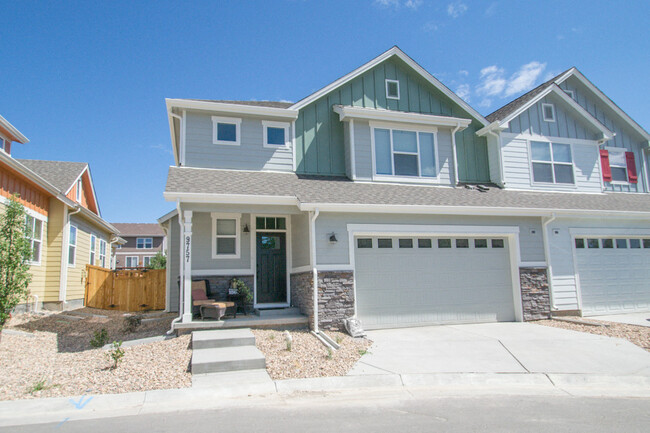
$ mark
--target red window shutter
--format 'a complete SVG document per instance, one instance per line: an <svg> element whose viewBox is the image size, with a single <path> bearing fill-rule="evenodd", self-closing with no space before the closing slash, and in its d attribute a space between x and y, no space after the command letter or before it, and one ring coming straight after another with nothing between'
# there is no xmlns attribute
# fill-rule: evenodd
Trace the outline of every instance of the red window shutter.
<svg viewBox="0 0 650 433"><path fill-rule="evenodd" d="M629 183L634 183L634 184L638 183L638 178L636 168L634 153L632 152L626 152L626 158L627 168Z"/></svg>
<svg viewBox="0 0 650 433"><path fill-rule="evenodd" d="M607 182L611 182L612 180L611 168L610 168L608 151L604 149L601 149L600 152L601 163L603 180Z"/></svg>

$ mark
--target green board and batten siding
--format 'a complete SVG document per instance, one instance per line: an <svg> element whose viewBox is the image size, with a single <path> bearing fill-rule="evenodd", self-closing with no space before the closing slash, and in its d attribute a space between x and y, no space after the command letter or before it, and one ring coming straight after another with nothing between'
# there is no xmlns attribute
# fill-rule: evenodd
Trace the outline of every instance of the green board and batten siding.
<svg viewBox="0 0 650 433"><path fill-rule="evenodd" d="M466 118L473 118L469 114L399 59L392 57L301 109L296 122L296 162L297 172L303 174L334 175L345 175L345 157L343 124L332 108L335 105L343 105ZM459 172L461 181L476 182L490 182L486 138L476 136L475 132L484 126L474 119L472 124L462 132L457 133L456 138ZM399 80L400 86L400 100L386 99L385 79Z"/></svg>

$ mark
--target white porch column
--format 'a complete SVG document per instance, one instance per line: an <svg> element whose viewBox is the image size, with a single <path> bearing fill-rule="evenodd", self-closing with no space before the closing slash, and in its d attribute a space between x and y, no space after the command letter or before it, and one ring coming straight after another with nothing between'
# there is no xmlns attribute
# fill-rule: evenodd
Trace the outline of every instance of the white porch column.
<svg viewBox="0 0 650 433"><path fill-rule="evenodd" d="M182 322L187 323L192 321L192 295L191 291L192 273L191 259L192 243L192 211L184 211L183 214L184 218L183 233L183 253L182 258L184 279L183 280L184 305Z"/></svg>

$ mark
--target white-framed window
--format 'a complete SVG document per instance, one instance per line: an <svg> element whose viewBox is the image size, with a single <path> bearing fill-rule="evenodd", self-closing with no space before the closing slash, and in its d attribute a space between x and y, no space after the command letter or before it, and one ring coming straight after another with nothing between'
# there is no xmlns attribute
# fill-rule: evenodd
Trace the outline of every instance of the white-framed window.
<svg viewBox="0 0 650 433"><path fill-rule="evenodd" d="M93 234L91 234L90 241L90 250L89 261L90 265L95 265L96 251L97 241L97 237Z"/></svg>
<svg viewBox="0 0 650 433"><path fill-rule="evenodd" d="M240 224L241 214L226 214L212 213L212 259L231 259L240 258Z"/></svg>
<svg viewBox="0 0 650 433"><path fill-rule="evenodd" d="M386 93L386 98L389 99L394 99L399 100L400 98L400 92L399 81L397 80L386 79L385 81Z"/></svg>
<svg viewBox="0 0 650 433"><path fill-rule="evenodd" d="M263 146L267 148L289 148L290 146L289 123L282 122L262 121L263 129Z"/></svg>
<svg viewBox="0 0 650 433"><path fill-rule="evenodd" d="M68 244L68 266L75 266L76 260L77 236L78 231L76 226L70 225L69 237Z"/></svg>
<svg viewBox="0 0 650 433"><path fill-rule="evenodd" d="M567 184L571 185L575 184L572 157L572 149L570 144L535 141L530 141L531 169L534 184L535 183Z"/></svg>
<svg viewBox="0 0 650 433"><path fill-rule="evenodd" d="M107 243L104 239L100 239L99 244L99 258L100 266L104 268L106 268L106 257Z"/></svg>
<svg viewBox="0 0 650 433"><path fill-rule="evenodd" d="M139 266L139 260L138 256L126 256L125 259L125 267L130 268L135 268Z"/></svg>
<svg viewBox="0 0 650 433"><path fill-rule="evenodd" d="M76 188L76 201L80 203L82 198L82 195L83 183L81 178L80 177L77 181Z"/></svg>
<svg viewBox="0 0 650 433"><path fill-rule="evenodd" d="M628 176L628 172L626 154L626 149L622 148L606 147L608 153L610 169L611 169L612 182L617 182L626 183L629 181Z"/></svg>
<svg viewBox="0 0 650 433"><path fill-rule="evenodd" d="M41 259L42 242L43 230L43 221L40 220L29 215L26 215L26 236L30 241L32 256L30 261L32 265L40 265Z"/></svg>
<svg viewBox="0 0 650 433"><path fill-rule="evenodd" d="M0 138L0 150L7 152L6 151L8 141L1 137Z"/></svg>
<svg viewBox="0 0 650 433"><path fill-rule="evenodd" d="M555 109L553 104L546 103L542 103L542 110L543 120L547 122L555 122Z"/></svg>
<svg viewBox="0 0 650 433"><path fill-rule="evenodd" d="M153 248L153 239L150 237L146 238L137 238L136 241L136 248L139 249L149 249Z"/></svg>
<svg viewBox="0 0 650 433"><path fill-rule="evenodd" d="M144 256L143 259L143 265L144 267L148 267L152 260L153 256Z"/></svg>
<svg viewBox="0 0 650 433"><path fill-rule="evenodd" d="M575 92L572 90L567 90L569 89L563 91L573 99L575 100Z"/></svg>
<svg viewBox="0 0 650 433"><path fill-rule="evenodd" d="M213 144L230 145L240 145L241 123L241 118L235 118L212 116L213 128Z"/></svg>
<svg viewBox="0 0 650 433"><path fill-rule="evenodd" d="M372 140L375 178L400 178L428 180L436 179L438 172L438 156L436 130L400 129L375 125L372 131Z"/></svg>

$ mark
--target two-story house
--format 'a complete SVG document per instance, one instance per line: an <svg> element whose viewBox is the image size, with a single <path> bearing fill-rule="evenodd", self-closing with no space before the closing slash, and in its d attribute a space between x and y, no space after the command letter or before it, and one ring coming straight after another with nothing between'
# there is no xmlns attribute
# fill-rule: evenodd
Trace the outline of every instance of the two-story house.
<svg viewBox="0 0 650 433"><path fill-rule="evenodd" d="M116 254L115 269L129 269L149 266L150 262L157 253L166 253L166 240L164 232L157 223L113 223L112 225L118 229L122 238L127 242L123 245L118 246Z"/></svg>
<svg viewBox="0 0 650 433"><path fill-rule="evenodd" d="M30 295L29 304L38 308L57 309L71 309L83 306L85 290L86 264L108 267L111 259L111 247L120 240L117 229L101 218L98 201L95 192L88 163L16 159L11 155L12 143L26 144L28 139L0 115L0 141L2 145L0 152L0 213L14 194L18 194L20 203L25 207L32 249Z"/></svg>
<svg viewBox="0 0 650 433"><path fill-rule="evenodd" d="M570 289L567 268L584 259L588 269L617 268L619 291L606 294L607 311L649 309L650 305L649 271L620 259L583 257L597 238L602 252L629 253L629 262L650 259L650 195L626 191L645 192L648 134L573 69L547 86L550 91L536 89L486 119L398 48L394 47L374 59L296 103L179 99L166 100L175 164L170 168L164 197L177 207L159 220L168 234L168 306L183 313L181 325L192 322L191 280L207 279L222 292L234 276L253 287L256 309L296 306L310 317L312 328L340 328L345 317L357 317L367 329L425 324L528 320L549 316L551 310L591 313L584 294L589 272ZM626 165L624 183L615 183L613 170L621 164L616 147L634 153L636 172ZM605 155L607 149L612 180L601 182ZM561 87L574 86L574 100ZM552 127L541 116L557 118Z"/></svg>

